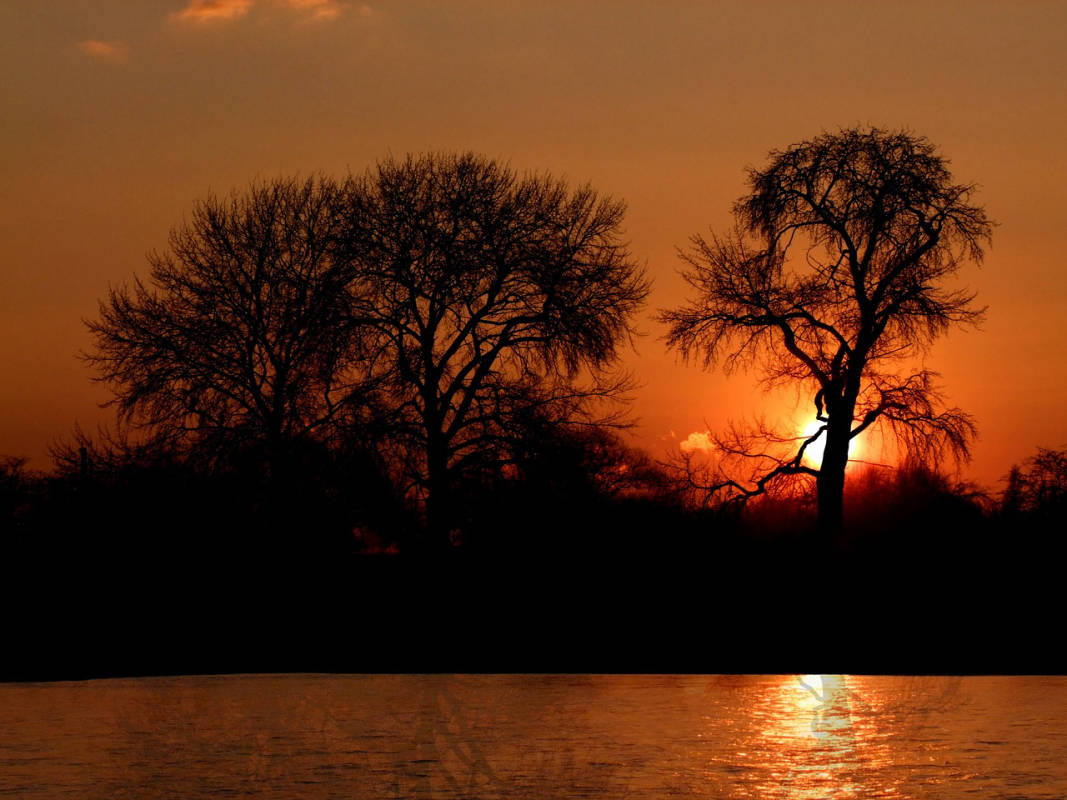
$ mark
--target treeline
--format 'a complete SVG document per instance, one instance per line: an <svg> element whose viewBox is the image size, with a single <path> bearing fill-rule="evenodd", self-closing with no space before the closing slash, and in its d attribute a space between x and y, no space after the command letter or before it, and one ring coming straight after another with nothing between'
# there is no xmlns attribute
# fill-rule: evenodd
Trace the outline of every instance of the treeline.
<svg viewBox="0 0 1067 800"><path fill-rule="evenodd" d="M921 466L857 470L847 483L844 533L832 547L816 537L815 489L787 496L766 495L741 505L698 505L666 466L609 431L557 431L528 445L510 468L456 485L455 553L550 560L706 558L708 566L739 556L794 562L798 568L814 567L828 558L861 558L873 569L885 564L1035 562L1067 552L1062 533L1067 522L1067 450L1042 449L1034 458L1012 468L1004 491L993 494ZM93 563L138 563L163 569L177 564L208 566L263 559L304 564L356 557L416 553L424 520L369 455L317 449L302 453L297 476L282 493L253 468L203 469L180 455L111 441L106 447L84 436L56 450L56 469L47 475L26 470L23 460L7 458L0 465L0 518L8 557Z"/></svg>
<svg viewBox="0 0 1067 800"><path fill-rule="evenodd" d="M142 556L189 564L239 558L317 560L360 555L421 554L425 517L407 500L375 453L312 447L290 455L293 474L283 485L261 471L256 454L207 467L178 452L82 436L56 449L56 468L51 474L31 473L13 458L3 464L3 512L6 544L28 555L130 560ZM706 516L686 508L665 471L647 455L627 445L616 433L597 429L554 429L535 439L528 436L505 468L473 475L453 486L452 551L478 554L566 558L570 555L636 552L689 538L693 543L707 538Z"/></svg>

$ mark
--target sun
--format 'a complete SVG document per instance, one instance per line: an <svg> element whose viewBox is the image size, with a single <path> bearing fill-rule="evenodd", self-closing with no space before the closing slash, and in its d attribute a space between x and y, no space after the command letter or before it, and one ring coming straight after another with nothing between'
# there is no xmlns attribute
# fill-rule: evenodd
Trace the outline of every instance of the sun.
<svg viewBox="0 0 1067 800"><path fill-rule="evenodd" d="M819 438L807 446L804 452L804 463L815 468L820 468L824 450L826 435L825 431ZM800 442L816 434L824 423L818 420L811 420L804 427L799 436ZM859 449L857 438L853 438L849 444L848 456L850 460L857 456Z"/></svg>

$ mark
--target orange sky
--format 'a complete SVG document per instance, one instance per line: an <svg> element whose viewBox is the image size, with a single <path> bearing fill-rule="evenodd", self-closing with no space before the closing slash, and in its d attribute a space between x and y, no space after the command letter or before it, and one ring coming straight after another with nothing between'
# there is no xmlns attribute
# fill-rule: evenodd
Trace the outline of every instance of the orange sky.
<svg viewBox="0 0 1067 800"><path fill-rule="evenodd" d="M0 231L5 263L0 274L0 454L30 456L35 467L47 468L46 445L78 422L88 429L110 416L95 406L108 396L74 355L89 342L80 319L93 316L106 287L145 270L145 252L166 245L167 232L207 190L225 192L254 178L299 172L360 170L390 152L467 149L510 160L515 168L547 169L628 201L627 232L634 252L656 280L643 339L629 362L645 386L636 399L639 442L658 454L676 439L735 418L782 414L784 400L760 395L754 376L706 374L667 355L651 313L684 297L674 249L695 233L728 225L730 203L744 191L744 166L763 163L768 151L845 125L907 126L934 141L951 161L955 178L981 184L980 201L1000 224L984 267L964 276L990 310L983 331L956 334L936 345L927 365L942 372L951 401L976 415L982 435L967 475L990 486L1037 447L1067 445L1067 288L1062 251L1067 203L1066 3L605 2L256 0L51 1L0 5L0 49L3 155Z"/></svg>

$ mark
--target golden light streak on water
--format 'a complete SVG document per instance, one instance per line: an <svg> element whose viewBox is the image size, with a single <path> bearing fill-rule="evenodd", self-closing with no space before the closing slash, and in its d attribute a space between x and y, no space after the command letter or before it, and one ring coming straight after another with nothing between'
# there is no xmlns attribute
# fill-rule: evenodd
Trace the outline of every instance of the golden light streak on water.
<svg viewBox="0 0 1067 800"><path fill-rule="evenodd" d="M801 676L781 676L777 686L767 695L768 707L762 717L761 741L775 767L757 789L757 796L783 798L790 800L815 800L835 798L857 798L861 796L854 774L861 766L863 727L857 725L853 713L852 691L845 677L837 675L805 675Z"/></svg>

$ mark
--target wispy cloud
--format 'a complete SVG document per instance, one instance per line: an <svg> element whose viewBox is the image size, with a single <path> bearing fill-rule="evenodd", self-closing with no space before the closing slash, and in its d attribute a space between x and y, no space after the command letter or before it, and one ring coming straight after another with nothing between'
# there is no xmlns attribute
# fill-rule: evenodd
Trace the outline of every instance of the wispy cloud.
<svg viewBox="0 0 1067 800"><path fill-rule="evenodd" d="M183 9L172 14L171 19L180 22L201 23L233 21L248 15L258 0L189 0ZM338 18L351 4L345 0L267 0L266 4L296 12L304 19L327 21ZM374 16L375 12L371 5L363 4L358 6L357 13L364 17Z"/></svg>
<svg viewBox="0 0 1067 800"><path fill-rule="evenodd" d="M189 0L187 6L181 10L172 14L172 18L178 21L198 23L235 20L246 15L253 5L253 0Z"/></svg>
<svg viewBox="0 0 1067 800"><path fill-rule="evenodd" d="M282 5L298 11L309 12L312 19L321 20L331 20L337 18L342 12L344 7L342 3L337 0L281 0Z"/></svg>
<svg viewBox="0 0 1067 800"><path fill-rule="evenodd" d="M81 52L92 58L117 64L125 64L129 59L129 48L121 42L112 42L97 40L84 40L77 45Z"/></svg>

